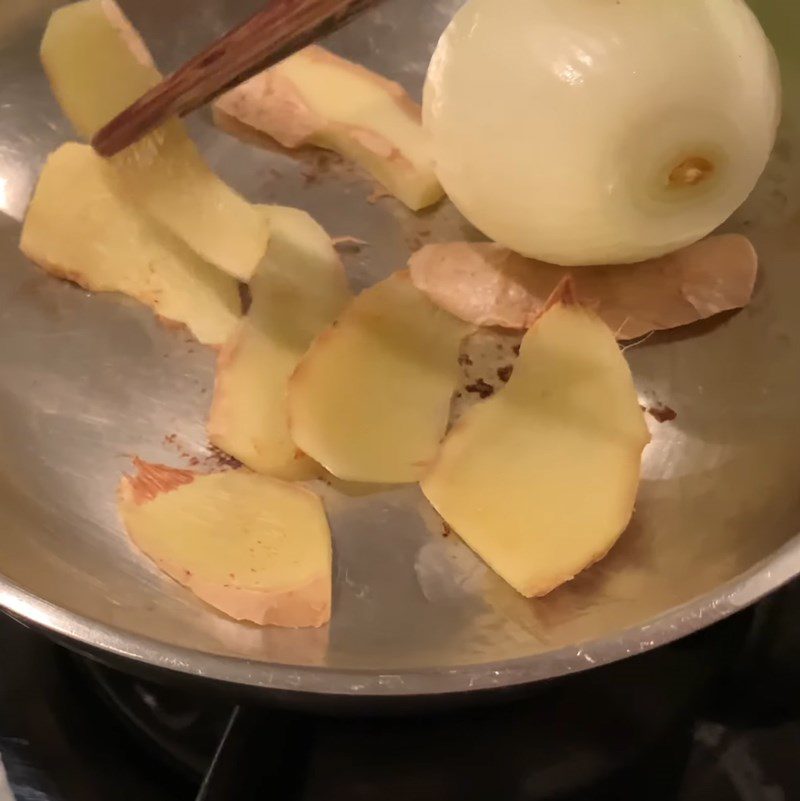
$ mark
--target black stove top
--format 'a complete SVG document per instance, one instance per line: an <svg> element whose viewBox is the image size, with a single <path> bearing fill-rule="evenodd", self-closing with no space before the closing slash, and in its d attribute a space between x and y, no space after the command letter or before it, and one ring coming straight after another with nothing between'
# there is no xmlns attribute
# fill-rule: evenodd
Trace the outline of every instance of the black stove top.
<svg viewBox="0 0 800 801"><path fill-rule="evenodd" d="M144 681L70 653L17 622L0 616L0 753L7 781L0 780L0 801L237 801L272 798L288 801L614 801L793 801L800 798L800 633L795 632L795 612L800 606L800 584L793 585L757 608L681 642L634 659L532 689L528 694L446 714L358 718L315 717L254 706L243 706L212 692Z"/></svg>

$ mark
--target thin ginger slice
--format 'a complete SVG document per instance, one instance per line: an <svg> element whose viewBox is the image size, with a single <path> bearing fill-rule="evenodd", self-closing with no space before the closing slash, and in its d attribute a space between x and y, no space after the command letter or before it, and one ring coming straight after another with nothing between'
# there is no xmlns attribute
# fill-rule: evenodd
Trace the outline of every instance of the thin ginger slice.
<svg viewBox="0 0 800 801"><path fill-rule="evenodd" d="M632 514L640 475L640 457L649 437L629 368L609 328L594 314L576 304L565 290L527 333L511 381L490 400L469 410L450 432L433 467L421 483L424 493L443 518L497 574L526 597L545 595L606 555L628 524Z"/></svg>
<svg viewBox="0 0 800 801"><path fill-rule="evenodd" d="M185 586L205 602L236 620L287 627L318 627L330 620L332 559L330 532L321 500L305 488L242 470L205 475L135 460L136 474L123 477L119 490L119 511L131 541L163 571Z"/></svg>
<svg viewBox="0 0 800 801"><path fill-rule="evenodd" d="M179 120L174 119L104 164L119 191L195 250L202 258L240 280L249 280L266 249L269 232L266 219L259 208L247 202L210 170ZM57 101L79 134L87 139L146 91L162 80L144 43L113 0L82 0L59 8L51 16L41 44L41 58Z"/></svg>
<svg viewBox="0 0 800 801"><path fill-rule="evenodd" d="M214 103L217 122L234 134L239 124L266 134L288 148L297 148L309 144L335 151L366 169L390 192L413 210L418 210L439 201L445 195L435 175L429 141L422 127L420 109L400 85L316 46L311 46L226 93Z"/></svg>
<svg viewBox="0 0 800 801"><path fill-rule="evenodd" d="M571 274L577 298L599 315L621 340L633 339L651 332L684 326L726 311L744 307L751 301L759 264L754 248L744 236L731 234L714 236L669 255L635 265L571 268L562 268L520 256L499 245L462 243L427 245L411 257L409 267L414 284L443 308L462 319L477 325L525 329L534 324L551 294L566 275Z"/></svg>
<svg viewBox="0 0 800 801"><path fill-rule="evenodd" d="M23 225L21 249L30 259L55 276L72 281L93 292L123 292L150 307L162 320L185 325L202 344L220 345L229 338L241 317L241 304L237 282L205 262L173 235L157 226L120 195L109 183L101 160L87 144L67 143L49 156L41 175Z"/></svg>
<svg viewBox="0 0 800 801"><path fill-rule="evenodd" d="M298 447L340 479L347 481L392 484L418 481L435 456L447 426L452 395L459 378L458 355L462 339L473 329L440 309L412 285L407 272L402 270L361 294L343 313L336 323L319 336L299 364L289 384L289 415L291 436Z"/></svg>
<svg viewBox="0 0 800 801"><path fill-rule="evenodd" d="M299 452L290 435L288 425L287 384L298 363L317 335L334 322L351 298L342 264L329 236L306 212L291 208L271 207L267 211L271 226L271 237L266 257L249 285L252 301L248 312L219 356L214 397L208 426L209 438L214 445L235 457L253 470L287 480L305 479L320 469L313 461Z"/></svg>

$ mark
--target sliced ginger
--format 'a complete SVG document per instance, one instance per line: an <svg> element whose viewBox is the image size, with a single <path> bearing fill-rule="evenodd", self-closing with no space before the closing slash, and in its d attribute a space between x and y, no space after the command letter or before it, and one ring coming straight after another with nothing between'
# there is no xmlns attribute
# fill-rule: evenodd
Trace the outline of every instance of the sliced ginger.
<svg viewBox="0 0 800 801"><path fill-rule="evenodd" d="M119 491L119 509L125 526L134 544L156 563L158 567L210 605L236 619L266 625L292 627L321 626L330 619L332 562L330 533L321 500L307 489L243 470L204 475L136 460L137 474L123 477Z"/></svg>
<svg viewBox="0 0 800 801"><path fill-rule="evenodd" d="M89 140L97 131L136 99L157 84L162 78L144 42L114 0L82 0L57 9L51 16L41 42L40 55L54 95L78 134Z"/></svg>
<svg viewBox="0 0 800 801"><path fill-rule="evenodd" d="M266 258L250 283L252 302L248 312L219 356L214 399L208 426L210 442L256 471L288 480L306 478L314 473L315 463L298 452L288 430L287 384L299 361L317 335L333 322L351 298L342 264L329 236L307 213L296 209L272 207L267 211L271 226L271 236Z"/></svg>
<svg viewBox="0 0 800 801"><path fill-rule="evenodd" d="M525 336L516 368L509 383L490 400L469 410L449 434L433 467L422 483L424 493L444 519L500 576L522 594L529 597L545 595L606 555L630 521L639 482L641 452L650 439L629 369L609 328L595 314L573 303L566 289Z"/></svg>
<svg viewBox="0 0 800 801"><path fill-rule="evenodd" d="M289 384L290 432L296 445L338 478L351 482L402 483L418 481L434 458L448 423L451 398L459 377L458 355L461 341L472 328L439 309L412 285L407 272L401 271L361 294L345 311L338 321L316 340L298 366Z"/></svg>
<svg viewBox="0 0 800 801"><path fill-rule="evenodd" d="M400 85L316 46L307 48L223 95L215 104L217 122L235 134L238 124L265 133L289 149L310 144L335 151L366 169L390 192L413 210L419 210L440 200L444 193L434 173L430 144L420 122L420 110Z"/></svg>
<svg viewBox="0 0 800 801"><path fill-rule="evenodd" d="M173 235L156 226L110 186L101 160L87 144L67 143L50 156L42 172L24 223L20 248L28 257L53 275L73 281L92 291L115 291L124 293L146 304L163 320L186 325L200 342L219 346L229 338L240 318L241 305L237 282L205 262Z"/></svg>
<svg viewBox="0 0 800 801"><path fill-rule="evenodd" d="M209 169L180 121L173 120L107 162L108 175L117 182L118 190L190 246L199 256L240 280L248 281L265 252L269 225L260 209L244 200ZM79 134L87 139L161 79L143 42L113 0L81 0L53 12L41 44L41 58L57 100Z"/></svg>
<svg viewBox="0 0 800 801"><path fill-rule="evenodd" d="M440 306L462 319L478 325L526 329L536 321L552 292L568 273L572 276L575 292L580 301L595 310L620 340L632 339L654 331L684 326L726 311L746 306L751 300L757 274L758 261L753 245L742 235L719 235L697 243L669 255L634 265L583 267L571 270L520 256L499 245L462 243L428 245L412 256L409 266L413 282Z"/></svg>

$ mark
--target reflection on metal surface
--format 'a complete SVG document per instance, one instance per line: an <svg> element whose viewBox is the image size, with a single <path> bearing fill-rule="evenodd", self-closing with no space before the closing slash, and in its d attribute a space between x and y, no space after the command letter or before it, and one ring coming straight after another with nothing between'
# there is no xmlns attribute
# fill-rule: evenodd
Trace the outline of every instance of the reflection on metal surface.
<svg viewBox="0 0 800 801"><path fill-rule="evenodd" d="M215 354L158 325L146 310L123 298L89 294L47 277L18 254L19 224L36 175L48 151L71 135L52 98L37 61L38 41L51 3L37 3L32 13L0 19L0 173L6 217L0 224L0 529L0 606L97 647L173 669L260 686L318 691L392 693L435 692L522 682L578 670L651 647L713 621L786 581L800 570L800 546L791 541L800 527L800 431L796 423L800 386L800 269L800 181L798 111L790 102L775 157L757 191L728 227L751 235L761 256L762 272L754 305L740 314L653 338L628 352L641 396L649 406L669 405L679 417L653 428L636 520L608 559L547 599L526 602L473 560L462 544L444 533L416 488L345 492L323 487L336 541L334 623L322 632L263 630L234 623L208 609L132 550L121 531L114 504L115 487L132 454L179 465L193 455L211 465L204 432ZM364 286L396 270L422 241L476 236L448 204L418 216L389 199L370 204L371 184L353 170L324 163L309 181L310 163L245 145L212 129L205 114L193 117L190 127L218 172L252 200L303 206L334 235L364 238L370 245L346 256L354 286ZM458 0L388 0L385 5L331 41L335 50L402 81L418 97L431 48ZM196 47L257 7L259 1L188 0L130 0L124 4L168 71ZM780 32L794 12L789 0L769 5L770 23ZM786 78L796 84L795 68L787 61Z"/></svg>

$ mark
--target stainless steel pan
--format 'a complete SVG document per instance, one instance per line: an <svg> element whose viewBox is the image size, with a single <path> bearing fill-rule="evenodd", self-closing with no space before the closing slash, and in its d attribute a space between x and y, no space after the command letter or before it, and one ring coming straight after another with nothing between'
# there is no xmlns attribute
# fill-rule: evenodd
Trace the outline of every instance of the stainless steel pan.
<svg viewBox="0 0 800 801"><path fill-rule="evenodd" d="M0 6L0 274L0 606L82 647L144 664L258 689L355 696L432 695L523 684L601 665L684 636L747 605L800 573L800 314L800 94L797 90L800 14L793 0L763 0L757 5L782 57L788 103L778 146L761 186L728 226L752 236L762 259L762 272L754 305L738 315L649 340L628 352L644 402L677 410L675 422L654 425L635 522L608 559L547 599L527 602L496 579L453 537L446 537L415 487L349 497L324 487L336 548L334 619L321 631L290 631L242 626L215 613L157 571L128 545L116 516L113 493L131 455L182 465L187 455L208 459L204 427L215 355L157 324L146 310L118 296L94 296L45 276L18 253L19 224L44 156L72 134L50 95L37 58L38 39L54 1L1 2ZM403 265L412 247L424 239L455 239L474 235L449 206L415 217L390 200L368 203L372 188L353 172L308 155L303 161L250 147L214 130L202 113L190 125L216 170L250 198L304 207L334 235L356 235L370 244L347 261L354 284L359 288ZM333 38L331 47L400 80L418 95L430 50L459 0L393 0ZM129 0L124 4L166 70L173 68L194 50L258 7L258 0Z"/></svg>

